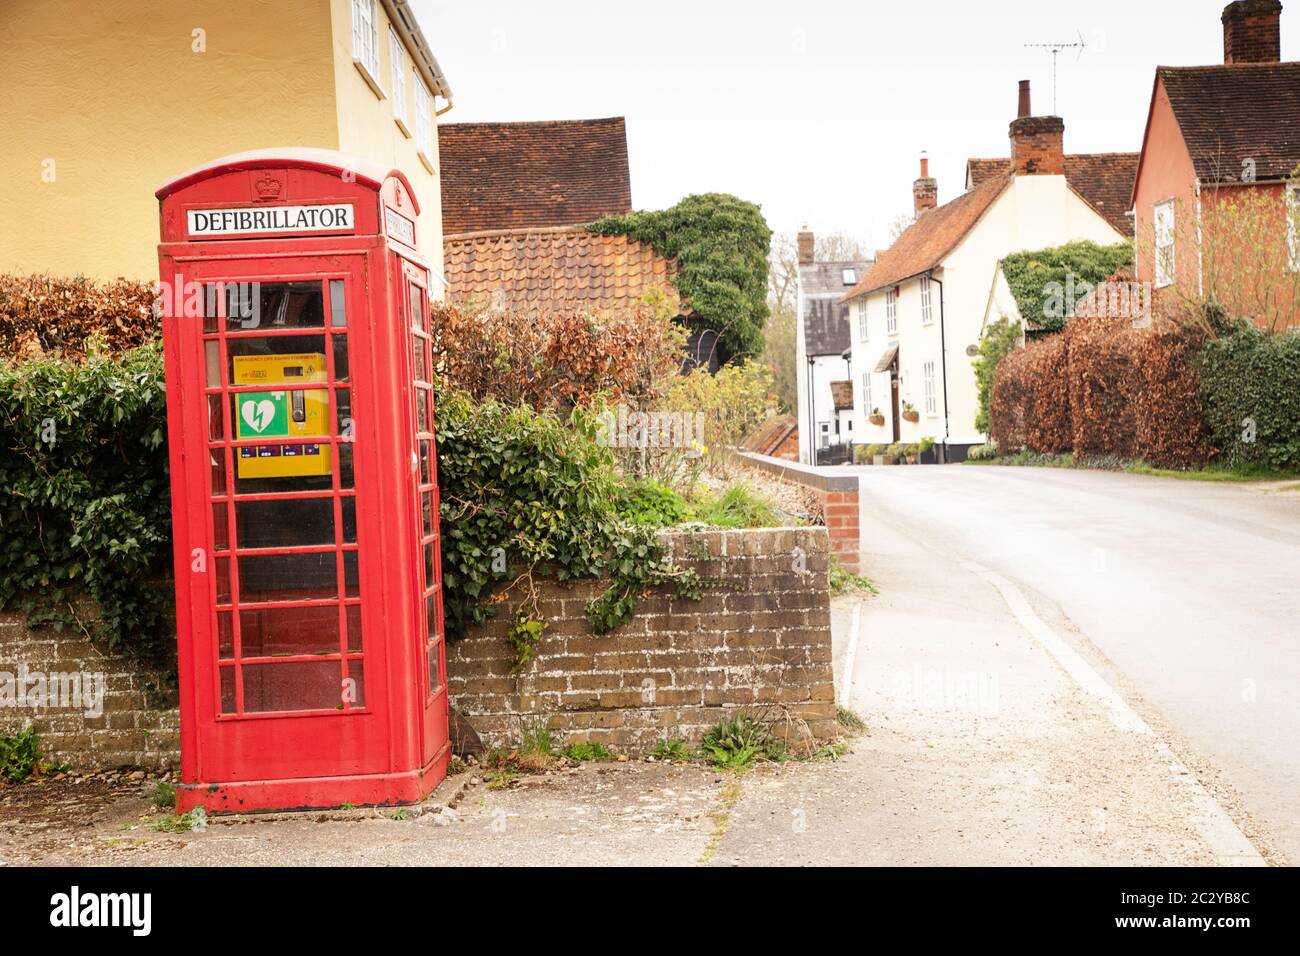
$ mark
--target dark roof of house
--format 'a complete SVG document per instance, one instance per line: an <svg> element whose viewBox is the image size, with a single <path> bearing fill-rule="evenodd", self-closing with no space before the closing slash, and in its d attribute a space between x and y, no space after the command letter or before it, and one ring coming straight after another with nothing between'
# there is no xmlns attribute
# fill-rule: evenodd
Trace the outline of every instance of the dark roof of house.
<svg viewBox="0 0 1300 956"><path fill-rule="evenodd" d="M954 249L1011 183L1013 178L1009 166L1000 177L992 177L947 203L925 214L905 231L889 249L879 255L872 267L845 297L844 301L893 285L934 268Z"/></svg>
<svg viewBox="0 0 1300 956"><path fill-rule="evenodd" d="M837 298L827 297L806 298L804 305L804 325L805 351L807 356L839 355L851 347L851 335L848 305Z"/></svg>
<svg viewBox="0 0 1300 956"><path fill-rule="evenodd" d="M1184 68L1158 67L1156 78L1165 88L1199 180L1206 183L1242 182L1247 159L1252 161L1255 181L1287 179L1300 163L1300 61L1284 63L1256 63Z"/></svg>
<svg viewBox="0 0 1300 956"><path fill-rule="evenodd" d="M652 289L663 293L674 312L680 310L680 300L671 280L676 268L675 262L660 255L648 245L624 236L598 236L578 226L515 231L505 230L450 236L444 240L444 264L449 297L453 302L539 314L550 311L580 309L595 312L612 312L636 309Z"/></svg>
<svg viewBox="0 0 1300 956"><path fill-rule="evenodd" d="M572 225L594 221L604 216L631 212L632 206L625 122L622 117L586 120L506 123L452 123L438 126L443 229L445 235L492 230Z"/></svg>
<svg viewBox="0 0 1300 956"><path fill-rule="evenodd" d="M806 354L810 356L839 355L851 347L851 333L848 306L838 299L870 269L872 261L861 261L823 262L799 266L801 292L804 297L804 333ZM845 285L844 270L853 270L853 281Z"/></svg>
<svg viewBox="0 0 1300 956"><path fill-rule="evenodd" d="M817 262L810 265L799 265L800 286L804 295L841 294L854 285L869 269L872 264L872 260ZM852 271L854 275L851 281L846 284L844 280L846 270Z"/></svg>
<svg viewBox="0 0 1300 956"><path fill-rule="evenodd" d="M1091 154L1066 154L1065 159L1065 176L1070 186L1123 235L1132 233L1132 222L1125 216L1130 206L1140 153L1095 153ZM972 188L994 176L1006 173L1010 167L1010 159L971 158L967 165L967 187Z"/></svg>
<svg viewBox="0 0 1300 956"><path fill-rule="evenodd" d="M842 381L833 381L829 383L835 410L850 409L854 407L853 390L853 383L850 379Z"/></svg>

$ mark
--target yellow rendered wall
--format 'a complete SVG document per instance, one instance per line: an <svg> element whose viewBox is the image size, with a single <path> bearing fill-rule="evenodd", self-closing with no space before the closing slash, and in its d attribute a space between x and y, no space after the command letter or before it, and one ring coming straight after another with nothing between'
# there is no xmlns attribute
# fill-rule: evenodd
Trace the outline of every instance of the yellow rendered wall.
<svg viewBox="0 0 1300 956"><path fill-rule="evenodd" d="M0 20L0 166L7 184L0 198L0 272L156 279L158 216L154 189L176 174L220 156L249 149L280 146L339 147L329 0L3 0ZM202 30L207 52L196 52L194 30Z"/></svg>
<svg viewBox="0 0 1300 956"><path fill-rule="evenodd" d="M391 94L392 81L388 18L380 1L375 1L379 46L379 75L376 79L382 92L376 93L353 61L351 14L351 0L331 0L334 28L335 97L337 105L338 148L344 152L391 165L406 173L421 208L417 231L418 246L436 275L431 292L435 298L442 298L445 287L441 280L443 267L440 180L435 172L438 168L436 120L431 120L431 155L427 165L421 160L416 146L414 58L408 48L405 58L406 84L406 124L409 135L397 125ZM426 28L429 24L421 24L430 43L436 50L436 40ZM431 111L436 108L431 93Z"/></svg>

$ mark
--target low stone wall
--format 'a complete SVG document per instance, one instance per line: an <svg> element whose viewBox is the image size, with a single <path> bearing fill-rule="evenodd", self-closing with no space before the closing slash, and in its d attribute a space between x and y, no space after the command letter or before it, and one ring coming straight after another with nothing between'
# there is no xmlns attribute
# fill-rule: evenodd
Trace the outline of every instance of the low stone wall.
<svg viewBox="0 0 1300 956"><path fill-rule="evenodd" d="M11 734L31 723L40 737L42 750L47 760L83 768L138 767L168 769L179 766L179 717L160 680L123 657L105 655L82 636L49 630L30 632L16 615L0 615L0 734Z"/></svg>
<svg viewBox="0 0 1300 956"><path fill-rule="evenodd" d="M543 585L539 609L547 623L535 657L518 675L510 675L515 652L507 636L510 615L506 612L448 648L447 670L452 701L476 730L490 740L505 741L517 737L522 719L546 719L564 740L586 740L630 750L648 749L666 736L695 741L724 715L745 711L767 719L784 734L804 742L836 736L827 571L829 539L824 527L664 533L675 561L696 570L703 584L699 601L656 594L640 599L634 619L611 635L593 636L584 616L586 602L604 591L599 582Z"/></svg>
<svg viewBox="0 0 1300 956"><path fill-rule="evenodd" d="M611 635L595 636L585 620L585 603L605 590L601 582L543 583L540 609L547 622L535 659L517 675L510 675L515 653L506 635L510 616L504 603L500 617L448 647L448 676L452 702L483 737L504 742L518 735L521 718L545 718L565 740L591 740L628 750L648 749L668 735L695 741L724 715L743 710L763 717L797 743L836 735L827 571L829 539L825 528L666 533L675 561L695 569L703 582L700 601L656 593L640 599L634 619ZM159 689L161 682L125 658L106 656L82 637L48 630L30 632L16 615L0 615L0 734L10 734L32 722L48 760L81 768L138 767L165 769L179 766L178 712ZM80 705L33 708L30 700L15 700L20 681L28 695L37 674L43 676L47 694L59 674L82 678Z"/></svg>

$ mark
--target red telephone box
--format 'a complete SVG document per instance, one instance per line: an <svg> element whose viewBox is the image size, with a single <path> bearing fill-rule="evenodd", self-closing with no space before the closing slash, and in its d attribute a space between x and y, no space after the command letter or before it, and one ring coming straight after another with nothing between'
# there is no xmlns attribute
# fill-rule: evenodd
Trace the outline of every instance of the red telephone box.
<svg viewBox="0 0 1300 956"><path fill-rule="evenodd" d="M431 269L417 249L418 202L402 172L325 150L288 149L239 154L196 169L162 186L160 264L174 529L182 752L178 810L232 811L415 802L444 777L449 754L428 301Z"/></svg>

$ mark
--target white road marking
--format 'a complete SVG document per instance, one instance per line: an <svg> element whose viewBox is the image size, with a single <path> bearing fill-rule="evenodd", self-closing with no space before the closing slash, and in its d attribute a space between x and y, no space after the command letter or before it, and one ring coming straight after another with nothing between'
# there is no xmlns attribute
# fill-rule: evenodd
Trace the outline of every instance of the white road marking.
<svg viewBox="0 0 1300 956"><path fill-rule="evenodd" d="M1176 784L1185 788L1196 809L1195 825L1201 836L1214 852L1218 866L1263 866L1267 865L1258 851L1221 806L1147 722L1112 688L1100 674L1038 616L1021 591L1005 577L977 563L963 562L962 567L982 577L996 588L1019 623L1053 658L1084 692L1106 705L1112 720L1119 729L1152 738L1161 757L1165 761Z"/></svg>
<svg viewBox="0 0 1300 956"><path fill-rule="evenodd" d="M851 696L852 692L854 667L859 639L862 603L859 601L854 604L851 623L849 643L846 650L840 691L837 699L844 707L852 707Z"/></svg>

